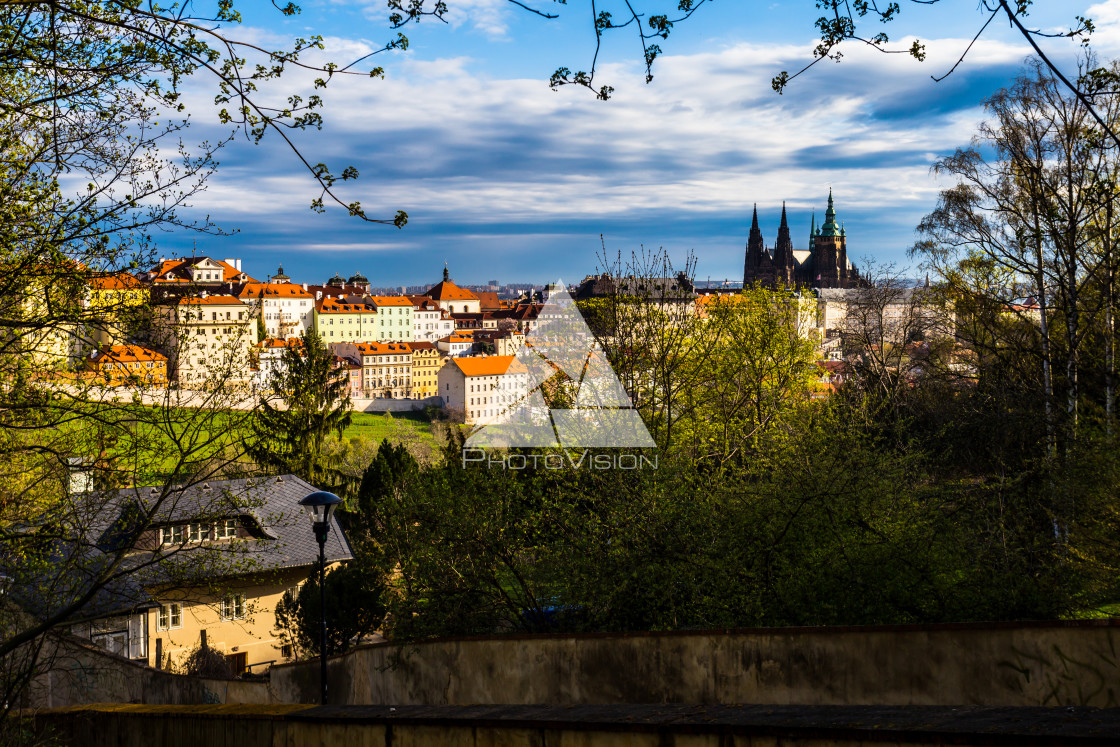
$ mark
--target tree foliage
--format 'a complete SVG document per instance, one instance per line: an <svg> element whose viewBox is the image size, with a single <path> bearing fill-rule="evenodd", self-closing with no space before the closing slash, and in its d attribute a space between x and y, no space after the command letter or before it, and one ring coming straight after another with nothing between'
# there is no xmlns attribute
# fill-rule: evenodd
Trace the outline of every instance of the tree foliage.
<svg viewBox="0 0 1120 747"><path fill-rule="evenodd" d="M309 329L301 336L299 345L289 345L283 351L278 366L270 372L270 393L263 398L253 420L254 439L248 445L248 454L263 469L272 474L294 474L314 485L325 487L338 485L342 478L336 469L337 455L330 455L324 447L329 436L339 437L350 423L349 379L346 370L335 365L334 357L315 331Z"/></svg>
<svg viewBox="0 0 1120 747"><path fill-rule="evenodd" d="M385 614L385 577L381 568L364 558L327 570L325 587L327 636L327 656L343 653L380 628ZM298 659L319 655L323 609L320 601L319 570L316 565L305 583L294 593L290 590L285 592L276 608L276 633L285 644L293 646L293 653Z"/></svg>

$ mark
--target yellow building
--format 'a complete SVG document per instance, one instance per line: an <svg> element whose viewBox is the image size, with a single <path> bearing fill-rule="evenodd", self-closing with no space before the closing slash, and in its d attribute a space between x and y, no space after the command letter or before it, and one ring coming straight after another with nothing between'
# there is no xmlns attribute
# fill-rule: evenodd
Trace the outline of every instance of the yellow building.
<svg viewBox="0 0 1120 747"><path fill-rule="evenodd" d="M148 287L134 276L125 272L90 279L87 292L86 305L90 313L88 332L91 342L99 346L124 344L143 323L150 297Z"/></svg>
<svg viewBox="0 0 1120 747"><path fill-rule="evenodd" d="M110 386L165 386L168 381L168 360L166 356L156 351L150 350L137 345L115 345L103 347L93 352L84 364L84 369L95 376L95 380Z"/></svg>
<svg viewBox="0 0 1120 747"><path fill-rule="evenodd" d="M125 516L132 505L151 512L153 522L136 536L128 561L138 566L156 560L141 584L138 576L126 576L105 595L113 602L91 619L75 620L69 630L113 652L155 667L180 669L205 632L207 645L226 655L236 674L265 671L272 663L287 661L293 653L277 630L275 608L285 592L305 582L319 555L310 520L298 502L317 488L292 475L277 477L214 481L181 489L161 498L161 488L135 488L122 493L123 507L116 515ZM329 567L354 557L339 525L333 520L325 548Z"/></svg>
<svg viewBox="0 0 1120 747"><path fill-rule="evenodd" d="M438 395L438 374L444 360L439 351L432 342L409 342L412 353L412 398L417 399L423 399Z"/></svg>

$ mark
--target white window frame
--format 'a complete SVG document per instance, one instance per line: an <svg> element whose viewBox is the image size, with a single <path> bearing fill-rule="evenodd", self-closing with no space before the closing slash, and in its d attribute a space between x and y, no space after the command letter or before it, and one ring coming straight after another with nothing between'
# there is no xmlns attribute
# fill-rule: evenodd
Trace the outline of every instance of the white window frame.
<svg viewBox="0 0 1120 747"><path fill-rule="evenodd" d="M157 612L157 630L170 630L182 628L182 605L179 603L170 603L160 606Z"/></svg>
<svg viewBox="0 0 1120 747"><path fill-rule="evenodd" d="M178 545L183 543L183 525L172 525L166 526L160 528L160 545Z"/></svg>
<svg viewBox="0 0 1120 747"><path fill-rule="evenodd" d="M196 543L210 540L212 531L210 524L202 522L191 522L188 526L188 541Z"/></svg>
<svg viewBox="0 0 1120 747"><path fill-rule="evenodd" d="M215 533L216 539L229 539L236 538L237 534L237 519L225 519L218 522Z"/></svg>
<svg viewBox="0 0 1120 747"><path fill-rule="evenodd" d="M245 618L245 599L242 593L227 595L221 599L220 609L221 621L227 621L236 620Z"/></svg>

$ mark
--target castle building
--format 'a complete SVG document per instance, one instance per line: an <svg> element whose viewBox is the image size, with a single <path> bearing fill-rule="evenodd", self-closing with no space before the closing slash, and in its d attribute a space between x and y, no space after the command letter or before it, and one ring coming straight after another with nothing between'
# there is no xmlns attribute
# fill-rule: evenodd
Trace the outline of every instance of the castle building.
<svg viewBox="0 0 1120 747"><path fill-rule="evenodd" d="M851 288L863 285L864 281L848 259L845 229L837 223L832 194L830 190L824 223L818 229L814 217L810 228L809 250L794 250L784 203L776 242L772 251L766 247L758 222L757 205L754 210L751 227L746 247L743 287L758 283L772 287Z"/></svg>

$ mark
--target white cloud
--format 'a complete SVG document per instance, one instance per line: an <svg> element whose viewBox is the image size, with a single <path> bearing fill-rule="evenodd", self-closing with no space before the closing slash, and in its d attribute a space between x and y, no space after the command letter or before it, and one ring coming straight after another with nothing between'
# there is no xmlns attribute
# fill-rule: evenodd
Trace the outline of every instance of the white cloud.
<svg viewBox="0 0 1120 747"><path fill-rule="evenodd" d="M927 62L853 47L840 65L822 63L792 83L783 97L770 90L770 78L782 69L794 70L810 57L809 45L743 43L694 55L668 55L658 60L654 84L642 85L639 63L603 65L598 77L617 88L615 99L602 103L580 88L549 89L545 80L484 77L470 58L420 60L410 53L386 56L386 79L336 78L326 90L325 132L296 138L310 163L356 164L363 177L337 187L346 200L359 199L369 214L388 218L399 208L410 212L410 230L434 230L448 222L469 228L451 238L506 235L508 226L521 226L524 240L553 235L556 224L568 221L685 221L748 213L751 202L774 208L786 199L791 210L822 209L829 185L835 188L841 213L863 209L910 215L909 226L933 205L939 185L928 173L931 161L969 140L982 114L979 103L1025 57L1026 47L982 39L955 75L939 85L928 78L952 66L968 39L927 39ZM319 190L292 154L271 136L262 146L235 145L223 156L227 163L195 205L228 225L256 225L297 237L314 236L314 243L291 245L317 252L410 250L418 240L370 243L320 234L324 221L306 209ZM327 57L350 60L374 48L363 40L327 39ZM194 93L201 107L208 96Z"/></svg>

